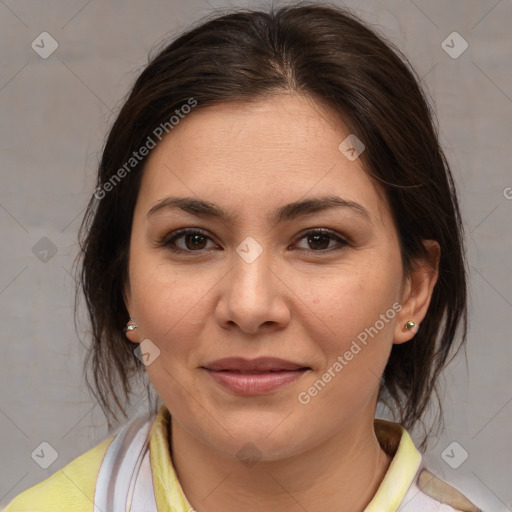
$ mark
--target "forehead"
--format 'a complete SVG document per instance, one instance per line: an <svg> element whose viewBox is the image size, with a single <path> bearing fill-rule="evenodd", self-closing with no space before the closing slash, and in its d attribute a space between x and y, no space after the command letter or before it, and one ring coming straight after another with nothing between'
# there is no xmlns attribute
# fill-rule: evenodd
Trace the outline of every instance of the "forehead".
<svg viewBox="0 0 512 512"><path fill-rule="evenodd" d="M363 169L360 159L350 160L340 151L339 144L351 134L340 118L320 103L304 96L280 94L273 97L250 102L229 102L196 110L182 119L156 147L149 156L145 166L140 193L141 201L147 210L166 195L194 195L202 199L225 205L226 209L249 209L263 211L268 206L312 196L337 194L345 199L362 203L377 218L382 218L382 199L376 184Z"/></svg>

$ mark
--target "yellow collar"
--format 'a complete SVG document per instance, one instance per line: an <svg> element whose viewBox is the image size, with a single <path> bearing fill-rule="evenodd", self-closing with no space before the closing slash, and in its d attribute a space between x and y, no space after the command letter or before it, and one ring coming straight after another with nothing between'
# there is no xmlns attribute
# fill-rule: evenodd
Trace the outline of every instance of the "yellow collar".
<svg viewBox="0 0 512 512"><path fill-rule="evenodd" d="M414 445L408 433L401 425L385 420L375 419L374 424L376 435L384 451L393 457L391 464L375 496L363 512L379 512L383 510L390 512L396 512L409 488L413 482L421 462L421 455ZM163 404L158 413L150 430L150 454L156 502L159 512L189 512L193 510L185 495L177 477L170 455L168 434L170 421L170 414L167 408Z"/></svg>
<svg viewBox="0 0 512 512"><path fill-rule="evenodd" d="M374 497L363 512L379 512L383 510L394 512L399 508L409 488L413 483L422 460L421 454L416 448L408 433L400 424L380 419L374 419L374 427L377 438L384 451L393 458L386 474Z"/></svg>

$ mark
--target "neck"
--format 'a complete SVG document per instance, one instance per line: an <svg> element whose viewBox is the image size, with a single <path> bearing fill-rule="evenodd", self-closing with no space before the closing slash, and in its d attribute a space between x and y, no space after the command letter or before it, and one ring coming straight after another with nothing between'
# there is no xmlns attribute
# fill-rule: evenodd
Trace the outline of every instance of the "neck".
<svg viewBox="0 0 512 512"><path fill-rule="evenodd" d="M306 510L310 512L362 512L375 494L391 462L391 457L382 450L375 435L372 424L365 430L356 425L344 429L314 448L281 460L271 461L260 460L251 466L245 466L237 459L211 448L189 434L176 420L172 419L172 433L171 440L172 460L181 486L190 504L199 512L227 512L243 510L249 512L275 512L285 510Z"/></svg>

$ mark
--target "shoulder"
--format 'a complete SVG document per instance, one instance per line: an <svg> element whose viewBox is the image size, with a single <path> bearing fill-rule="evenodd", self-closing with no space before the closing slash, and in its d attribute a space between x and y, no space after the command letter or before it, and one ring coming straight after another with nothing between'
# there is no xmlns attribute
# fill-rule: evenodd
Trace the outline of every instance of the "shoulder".
<svg viewBox="0 0 512 512"><path fill-rule="evenodd" d="M11 501L3 512L92 512L94 507L93 502L97 475L105 454L113 439L114 434L88 451L77 457L64 467L46 479L21 493Z"/></svg>

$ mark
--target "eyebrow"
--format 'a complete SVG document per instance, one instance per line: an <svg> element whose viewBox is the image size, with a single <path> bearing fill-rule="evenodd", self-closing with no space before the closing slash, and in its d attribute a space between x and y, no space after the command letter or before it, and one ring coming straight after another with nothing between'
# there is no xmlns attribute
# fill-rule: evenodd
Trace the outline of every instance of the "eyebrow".
<svg viewBox="0 0 512 512"><path fill-rule="evenodd" d="M369 211L359 203L336 196L322 196L324 197L311 198L294 202L280 207L275 210L269 215L268 219L270 223L275 224L302 216L319 212L334 208L341 208L349 210L365 219L371 223L371 217ZM201 217L208 217L220 220L225 223L232 223L238 216L224 210L213 203L191 197L166 197L153 206L148 212L146 216L150 217L161 211L178 208L185 212Z"/></svg>

